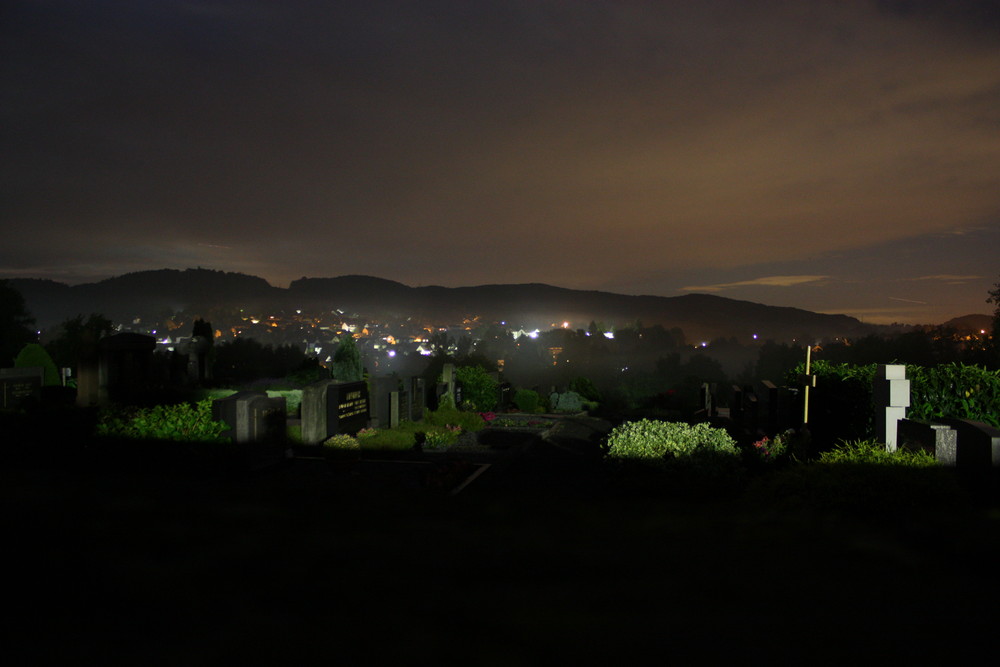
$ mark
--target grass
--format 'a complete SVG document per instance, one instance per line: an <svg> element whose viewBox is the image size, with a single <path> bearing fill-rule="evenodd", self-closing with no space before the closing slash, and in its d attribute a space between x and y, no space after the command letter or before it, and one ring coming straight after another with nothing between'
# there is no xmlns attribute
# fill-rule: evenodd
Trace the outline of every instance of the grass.
<svg viewBox="0 0 1000 667"><path fill-rule="evenodd" d="M865 661L971 662L991 646L996 563L1000 554L1000 514L995 495L969 498L965 479L954 470L851 463L794 465L745 478L711 481L729 485L728 493L698 494L704 480L666 477L613 475L597 458L538 444L519 457L494 465L457 497L398 482L420 480L428 462L337 469L320 460L296 460L265 470L222 470L196 475L142 465L111 467L93 461L72 465L40 458L0 467L0 527L9 544L7 604L17 610L5 652L16 665L95 659L106 663L111 644L117 663L152 665L285 662L520 664L663 661L709 664L734 659L776 663L847 664L863 654ZM995 478L982 485L995 491Z"/></svg>
<svg viewBox="0 0 1000 667"><path fill-rule="evenodd" d="M530 485L523 477L539 467L551 476L545 460L503 470L487 485L452 498L429 496L350 475L338 476L321 462L303 461L256 475L196 480L144 475L24 469L0 469L3 530L14 545L12 569L29 588L8 600L27 627L4 653L36 663L104 655L110 641L121 664L212 664L224 659L264 663L318 659L370 663L548 664L558 660L623 661L672 658L701 663L766 654L770 663L792 662L808 654L812 664L842 664L860 655L873 660L968 658L990 643L998 542L997 517L964 509L946 513L902 512L890 518L736 499L709 503L676 497L623 495L592 487Z"/></svg>

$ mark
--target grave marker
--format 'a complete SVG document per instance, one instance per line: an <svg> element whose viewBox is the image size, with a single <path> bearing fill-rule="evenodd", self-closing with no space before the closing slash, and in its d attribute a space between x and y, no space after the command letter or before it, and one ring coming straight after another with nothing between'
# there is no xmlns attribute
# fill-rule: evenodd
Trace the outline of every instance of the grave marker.
<svg viewBox="0 0 1000 667"><path fill-rule="evenodd" d="M955 429L957 433L957 448L956 461L958 465L981 467L1000 466L1000 430L985 423L971 420L954 418L943 418L938 421Z"/></svg>
<svg viewBox="0 0 1000 667"><path fill-rule="evenodd" d="M946 424L933 423L915 420L903 419L898 422L897 433L897 438L898 449L922 450L934 455L939 464L953 466L957 464L957 431Z"/></svg>
<svg viewBox="0 0 1000 667"><path fill-rule="evenodd" d="M21 368L8 368L0 369L0 408L10 409L21 407L32 401L39 398L44 378L44 369L40 367L23 367Z"/></svg>
<svg viewBox="0 0 1000 667"><path fill-rule="evenodd" d="M423 419L423 413L427 404L426 387L426 383L424 379L420 377L411 377L410 403L410 421L418 422Z"/></svg>
<svg viewBox="0 0 1000 667"><path fill-rule="evenodd" d="M303 390L301 409L302 437L305 444L320 444L333 435L342 433L354 434L367 426L369 417L367 384L363 382L340 382L333 380L325 380L306 386Z"/></svg>
<svg viewBox="0 0 1000 667"><path fill-rule="evenodd" d="M284 440L286 432L286 399L282 397L270 398L265 392L255 391L243 391L212 402L212 419L225 422L231 428L222 435L228 436L237 444Z"/></svg>
<svg viewBox="0 0 1000 667"><path fill-rule="evenodd" d="M899 420L905 419L906 408L910 406L910 385L909 380L905 379L905 365L879 365L873 383L873 398L875 405L876 438L885 444L887 451L895 451L897 447L897 432Z"/></svg>

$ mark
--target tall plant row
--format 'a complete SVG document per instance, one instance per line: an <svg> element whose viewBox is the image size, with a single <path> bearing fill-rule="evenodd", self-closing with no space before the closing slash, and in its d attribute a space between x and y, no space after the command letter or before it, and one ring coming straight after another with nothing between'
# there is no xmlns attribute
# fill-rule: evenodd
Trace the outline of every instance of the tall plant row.
<svg viewBox="0 0 1000 667"><path fill-rule="evenodd" d="M981 421L1000 428L1000 371L990 371L978 366L952 363L929 367L906 365L906 375L910 382L910 406L907 411L908 419L931 420L943 418L957 418ZM820 360L813 363L810 371L817 376L817 394L837 403L841 403L856 417L860 414L869 424L874 412L872 406L872 385L877 369L877 364L859 365L832 363ZM790 383L796 383L799 376L804 373L804 365L800 364L787 378Z"/></svg>

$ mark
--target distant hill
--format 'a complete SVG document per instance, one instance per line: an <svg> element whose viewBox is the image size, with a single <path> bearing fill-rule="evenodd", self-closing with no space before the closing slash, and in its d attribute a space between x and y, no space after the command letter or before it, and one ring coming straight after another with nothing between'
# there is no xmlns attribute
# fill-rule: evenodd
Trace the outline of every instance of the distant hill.
<svg viewBox="0 0 1000 667"><path fill-rule="evenodd" d="M169 269L130 273L98 282L71 286L49 280L13 279L8 283L22 293L29 309L41 328L52 326L78 314L100 313L115 321L127 321L136 316L155 317L163 313L183 310L206 311L225 304L265 308L279 305L284 290L273 287L264 279L239 273L230 273L199 268L180 271Z"/></svg>
<svg viewBox="0 0 1000 667"><path fill-rule="evenodd" d="M940 326L945 329L952 329L960 333L975 332L977 333L981 331L992 332L993 320L992 316L981 314L970 314L949 320Z"/></svg>
<svg viewBox="0 0 1000 667"><path fill-rule="evenodd" d="M100 313L116 321L128 321L136 316L157 318L169 311L207 312L218 308L244 308L256 312L302 309L316 311L339 309L345 313L376 320L412 318L429 323L447 325L477 316L484 322L505 321L512 326L547 329L568 320L573 328L586 328L591 320L619 327L641 321L645 326L660 324L667 328L680 327L691 341L734 336L743 340L756 333L763 339L802 340L839 336L858 337L878 329L847 316L820 314L797 308L779 307L695 293L676 297L634 296L595 291L574 290L542 284L515 284L449 288L437 286L411 287L383 278L353 275L330 278L300 278L286 288L276 288L260 277L198 268L181 271L168 269L127 274L95 283L71 286L48 280L12 279L9 284L23 293L26 303L42 329L79 314Z"/></svg>

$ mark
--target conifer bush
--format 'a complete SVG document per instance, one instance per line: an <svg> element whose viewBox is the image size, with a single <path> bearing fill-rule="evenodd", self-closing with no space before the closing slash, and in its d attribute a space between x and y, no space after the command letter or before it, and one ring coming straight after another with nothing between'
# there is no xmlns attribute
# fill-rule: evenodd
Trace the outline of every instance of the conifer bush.
<svg viewBox="0 0 1000 667"><path fill-rule="evenodd" d="M520 389L515 392L513 400L514 403L521 412L531 413L536 411L541 403L539 394L532 390L524 389Z"/></svg>
<svg viewBox="0 0 1000 667"><path fill-rule="evenodd" d="M44 347L37 343L29 343L23 347L14 360L14 368L20 368L41 367L43 370L43 386L57 386L61 384L61 380L59 372L53 360Z"/></svg>

